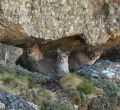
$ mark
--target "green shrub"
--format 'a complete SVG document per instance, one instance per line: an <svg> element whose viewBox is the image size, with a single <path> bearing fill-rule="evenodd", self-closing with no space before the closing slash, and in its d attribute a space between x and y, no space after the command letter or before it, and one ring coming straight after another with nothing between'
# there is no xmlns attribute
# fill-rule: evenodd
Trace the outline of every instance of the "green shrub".
<svg viewBox="0 0 120 110"><path fill-rule="evenodd" d="M28 87L28 77L27 76L24 76L19 74L19 75L17 74L4 73L4 74L0 74L0 79L3 82L3 84L8 85L9 87L11 87L11 85L16 85L16 86L25 87L27 88ZM10 86L9 85L10 85Z"/></svg>
<svg viewBox="0 0 120 110"><path fill-rule="evenodd" d="M40 87L38 88L33 88L25 90L19 95L25 98L25 99L31 102L33 102L40 107L38 108L41 108L42 104L47 101L51 100L55 100L56 98L56 94L48 90L44 89Z"/></svg>
<svg viewBox="0 0 120 110"><path fill-rule="evenodd" d="M117 96L120 91L120 89L117 85L113 80L105 79L96 79L98 80L93 80L94 83L97 87L102 88L106 95L109 97Z"/></svg>
<svg viewBox="0 0 120 110"><path fill-rule="evenodd" d="M94 88L92 81L88 80L90 79L83 78L83 83L79 85L81 86L78 87L78 91L79 90L86 94L89 94L93 92Z"/></svg>
<svg viewBox="0 0 120 110"><path fill-rule="evenodd" d="M38 77L31 75L28 77L29 85L30 86L35 86L36 84L40 84L46 82L48 80L43 77Z"/></svg>
<svg viewBox="0 0 120 110"><path fill-rule="evenodd" d="M9 84L15 81L15 77L8 77L3 79L4 84Z"/></svg>
<svg viewBox="0 0 120 110"><path fill-rule="evenodd" d="M68 102L60 101L53 101L55 102L51 102L47 104L47 106L42 110L74 110L74 107L72 106L73 105Z"/></svg>
<svg viewBox="0 0 120 110"><path fill-rule="evenodd" d="M64 91L64 95L69 98L71 102L77 105L86 105L87 103L87 99L86 95L82 92L78 91L80 90L74 89L65 89Z"/></svg>

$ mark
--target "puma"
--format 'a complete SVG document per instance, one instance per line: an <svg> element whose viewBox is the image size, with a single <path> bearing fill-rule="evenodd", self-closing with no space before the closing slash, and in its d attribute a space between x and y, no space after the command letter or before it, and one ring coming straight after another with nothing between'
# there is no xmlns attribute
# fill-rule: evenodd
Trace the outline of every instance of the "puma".
<svg viewBox="0 0 120 110"><path fill-rule="evenodd" d="M27 43L24 48L23 51L22 55L17 59L16 64L17 65L19 65L26 69L30 70L28 71L34 71L35 69L30 67L33 67L30 65L33 65L29 63L28 56L31 56L32 57L33 55L36 60L40 60L44 58L44 56L42 52L39 48L37 44L30 43L32 44L28 43Z"/></svg>
<svg viewBox="0 0 120 110"><path fill-rule="evenodd" d="M37 60L40 60L44 58L44 56L42 52L39 48L37 44L33 44L33 45L28 46L26 50L26 51L28 55L33 57Z"/></svg>
<svg viewBox="0 0 120 110"><path fill-rule="evenodd" d="M68 60L69 64L69 69L72 70L78 69L80 66L85 64L86 65L93 65L96 61L97 60L99 59L102 53L102 51L97 50L93 52L89 53L89 54L83 51L77 50L75 50L71 52L69 56L69 62Z"/></svg>
<svg viewBox="0 0 120 110"><path fill-rule="evenodd" d="M38 46L39 45L34 44L36 45L33 45L27 48L26 49L24 52L26 58L23 59L26 59L27 63L28 64L24 67L31 71L35 72L39 72L44 74L46 75L50 73L53 74L60 76L64 74L69 73L68 57L68 56L67 52L64 52L59 49L57 50L57 54L56 58L45 58Z"/></svg>

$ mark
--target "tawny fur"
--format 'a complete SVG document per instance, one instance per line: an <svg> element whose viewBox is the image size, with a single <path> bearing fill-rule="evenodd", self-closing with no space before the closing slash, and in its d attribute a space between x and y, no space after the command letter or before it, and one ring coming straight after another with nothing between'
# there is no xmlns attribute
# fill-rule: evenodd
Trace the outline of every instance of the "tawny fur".
<svg viewBox="0 0 120 110"><path fill-rule="evenodd" d="M35 72L40 72L46 74L51 73L55 74L56 73L59 75L66 74L64 73L69 73L68 57L68 54L66 52L62 52L59 48L57 51L57 58L45 58L40 50L37 45L33 45L33 46L28 48L26 52L27 52L27 56L28 56L27 58L30 63L29 64L31 68L31 70L33 70Z"/></svg>
<svg viewBox="0 0 120 110"><path fill-rule="evenodd" d="M101 55L101 51L96 51L89 54L84 52L85 51L75 50L73 51L72 51L69 57L69 62L68 60L69 64L69 69L72 70L78 69L81 65L85 64L86 65L93 65L96 61L97 60L99 59Z"/></svg>
<svg viewBox="0 0 120 110"><path fill-rule="evenodd" d="M40 50L38 45L36 44L34 45L33 45L29 47L26 49L27 53L29 56L33 56L37 61L43 59L44 57L44 56L41 50Z"/></svg>

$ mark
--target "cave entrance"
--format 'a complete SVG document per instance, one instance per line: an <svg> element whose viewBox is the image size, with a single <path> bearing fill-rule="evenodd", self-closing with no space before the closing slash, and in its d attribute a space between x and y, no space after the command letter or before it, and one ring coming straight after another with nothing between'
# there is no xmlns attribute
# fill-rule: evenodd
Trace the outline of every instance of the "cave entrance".
<svg viewBox="0 0 120 110"><path fill-rule="evenodd" d="M107 50L106 51L102 56L101 58L105 60L105 59L109 60L113 62L120 62L120 45L118 45L116 46L111 48Z"/></svg>

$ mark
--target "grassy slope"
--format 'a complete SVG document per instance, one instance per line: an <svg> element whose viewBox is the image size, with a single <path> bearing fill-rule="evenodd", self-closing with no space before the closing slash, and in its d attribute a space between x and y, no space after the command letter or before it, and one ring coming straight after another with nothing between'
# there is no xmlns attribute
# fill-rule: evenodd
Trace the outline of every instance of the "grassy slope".
<svg viewBox="0 0 120 110"><path fill-rule="evenodd" d="M14 65L8 66L4 66L0 65L0 91L6 91L13 94L17 95L27 100L28 101L33 102L39 106L40 109L42 107L43 110L67 110L74 110L73 106L72 105L74 104L80 106L85 106L90 102L88 101L94 97L102 96L103 97L105 96L110 98L111 97L116 96L120 93L119 92L120 87L118 87L117 83L113 81L105 79L88 79L79 76L74 73L67 75L60 79L57 83L57 85L61 86L61 94L62 96L67 98L68 102L66 103L62 103L62 101L59 100L57 94L56 93L46 89L41 87L41 85L49 80L49 78L44 76L34 75L34 74L27 71L28 70L23 70L23 69Z"/></svg>

